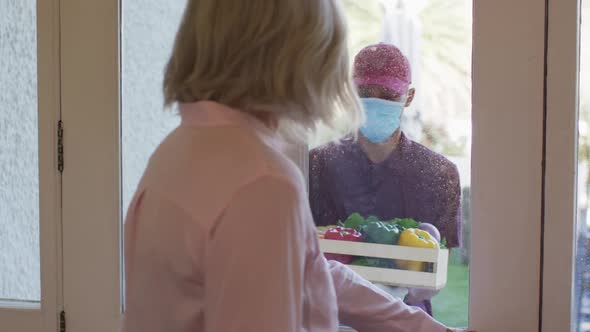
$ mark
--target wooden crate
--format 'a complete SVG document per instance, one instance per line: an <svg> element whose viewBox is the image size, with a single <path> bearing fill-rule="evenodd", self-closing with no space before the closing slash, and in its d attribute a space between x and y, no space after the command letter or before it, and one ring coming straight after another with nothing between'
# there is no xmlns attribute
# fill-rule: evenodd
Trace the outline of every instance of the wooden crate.
<svg viewBox="0 0 590 332"><path fill-rule="evenodd" d="M352 269L368 280L374 282L394 286L424 288L429 289L441 289L445 287L447 281L448 249L431 249L392 245L388 245L334 240L319 239L320 247L323 252L328 253L380 258L398 259L433 263L433 272L424 272L395 269L347 265Z"/></svg>

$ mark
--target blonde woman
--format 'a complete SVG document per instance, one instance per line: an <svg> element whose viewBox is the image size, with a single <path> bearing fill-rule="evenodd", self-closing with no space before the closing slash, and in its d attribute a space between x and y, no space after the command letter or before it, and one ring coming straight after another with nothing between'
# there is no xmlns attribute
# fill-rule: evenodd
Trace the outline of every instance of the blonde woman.
<svg viewBox="0 0 590 332"><path fill-rule="evenodd" d="M327 262L319 250L302 175L283 153L286 141L305 141L320 123L331 128L336 119L349 119L343 133L357 131L363 117L349 75L345 24L336 0L254 0L242 1L220 0L189 0L165 74L164 93L167 106L178 103L182 122L161 144L152 156L128 211L125 226L126 288L126 310L123 328L124 332L250 332L338 331L339 321L361 331L440 332L448 330L420 310L411 308L386 294L342 265Z"/></svg>

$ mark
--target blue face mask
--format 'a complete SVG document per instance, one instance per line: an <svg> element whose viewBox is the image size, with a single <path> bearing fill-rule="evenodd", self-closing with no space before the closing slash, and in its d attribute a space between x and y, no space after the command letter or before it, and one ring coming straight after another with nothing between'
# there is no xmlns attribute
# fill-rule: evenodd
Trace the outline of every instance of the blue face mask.
<svg viewBox="0 0 590 332"><path fill-rule="evenodd" d="M400 126L402 112L406 104L402 102L396 102L375 98L360 98L365 112L367 121L364 126L360 129L363 135L369 140L374 143L381 143L388 139Z"/></svg>

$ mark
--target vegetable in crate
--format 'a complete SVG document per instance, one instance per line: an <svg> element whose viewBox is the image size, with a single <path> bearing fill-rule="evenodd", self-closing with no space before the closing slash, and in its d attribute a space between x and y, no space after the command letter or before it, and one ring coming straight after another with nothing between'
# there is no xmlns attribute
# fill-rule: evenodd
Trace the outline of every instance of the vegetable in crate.
<svg viewBox="0 0 590 332"><path fill-rule="evenodd" d="M363 234L363 242L391 245L397 244L401 231L397 225L379 221L374 216L366 225L362 227L361 233ZM394 268L394 263L392 259L388 259L367 257L363 257L356 260L350 264L371 267L390 268Z"/></svg>
<svg viewBox="0 0 590 332"><path fill-rule="evenodd" d="M418 228L422 230L426 231L432 236L440 243L441 239L441 236L439 230L433 225L429 223L420 223L419 227Z"/></svg>
<svg viewBox="0 0 590 332"><path fill-rule="evenodd" d="M348 217L344 223L340 222L339 222L342 226L346 228L350 228L354 229L358 231L361 231L362 227L373 221L380 221L378 220L380 219L375 216L370 216L365 219L363 216L358 213L353 213Z"/></svg>
<svg viewBox="0 0 590 332"><path fill-rule="evenodd" d="M402 232L399 239L398 245L405 246L424 248L439 248L439 244L437 240L426 231L418 229L413 228L407 229ZM398 259L397 264L398 268L414 271L424 271L427 263L415 261L399 260Z"/></svg>
<svg viewBox="0 0 590 332"><path fill-rule="evenodd" d="M386 268L391 269L395 268L394 260L390 259L377 258L369 257L361 257L356 259L350 264L353 265L371 267Z"/></svg>
<svg viewBox="0 0 590 332"><path fill-rule="evenodd" d="M362 227L366 224L366 220L358 213L352 213L343 224L345 228L351 228L360 231Z"/></svg>
<svg viewBox="0 0 590 332"><path fill-rule="evenodd" d="M363 239L364 242L382 244L395 245L398 241L401 232L400 228L396 225L382 222L378 221L372 221L364 225L362 229Z"/></svg>
<svg viewBox="0 0 590 332"><path fill-rule="evenodd" d="M374 216L370 216L366 218L366 221L367 223L375 221L380 221L378 217Z"/></svg>
<svg viewBox="0 0 590 332"><path fill-rule="evenodd" d="M327 226L320 226L316 228L316 232L317 232L319 238L324 238L324 235L327 230L337 227L337 225L329 225Z"/></svg>
<svg viewBox="0 0 590 332"><path fill-rule="evenodd" d="M420 223L413 219L409 218L396 218L389 221L387 222L393 224L394 224L403 229L415 228L419 228Z"/></svg>
<svg viewBox="0 0 590 332"><path fill-rule="evenodd" d="M354 229L337 226L333 228L327 230L324 234L324 239L329 240L336 240L358 242L362 242L362 234ZM349 264L353 261L355 256L349 255L328 253L324 253L326 259L330 260L334 260L340 262L344 264Z"/></svg>

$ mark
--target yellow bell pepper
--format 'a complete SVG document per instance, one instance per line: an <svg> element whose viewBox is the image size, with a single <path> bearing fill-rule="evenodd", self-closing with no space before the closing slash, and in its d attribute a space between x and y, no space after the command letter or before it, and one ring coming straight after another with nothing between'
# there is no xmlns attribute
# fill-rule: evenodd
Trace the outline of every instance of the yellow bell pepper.
<svg viewBox="0 0 590 332"><path fill-rule="evenodd" d="M403 231L400 236L398 243L398 245L402 246L406 246L424 248L439 248L439 244L437 240L426 231L418 229L411 228ZM422 262L415 261L401 260L397 260L397 264L398 268L413 271L424 271L426 263Z"/></svg>

